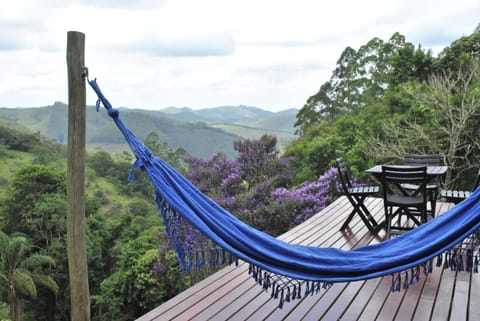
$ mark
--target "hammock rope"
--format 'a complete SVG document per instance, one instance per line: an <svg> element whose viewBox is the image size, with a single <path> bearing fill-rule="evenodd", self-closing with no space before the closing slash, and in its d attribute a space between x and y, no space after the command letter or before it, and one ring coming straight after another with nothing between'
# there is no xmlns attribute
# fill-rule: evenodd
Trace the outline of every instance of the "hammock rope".
<svg viewBox="0 0 480 321"><path fill-rule="evenodd" d="M392 291L398 291L418 282L421 273L427 274L431 272L434 265L459 271L465 270L477 273L480 257L479 251L480 235L480 189L475 190L470 197L438 217L396 238L346 251L338 248L320 248L288 243L250 227L225 210L203 193L163 160L153 155L120 119L118 110L113 108L101 91L95 79L88 82L98 96L97 112L102 104L125 138L136 158L128 177L132 181L135 170L141 168L146 172L155 189L157 206L169 237L176 251L183 270L188 271L206 264L215 265L238 263L238 259L249 263L249 272L258 284L271 293L271 297L279 299L280 308L285 302L318 292L336 282L350 282L392 275ZM193 229L198 230L194 240L189 238Z"/></svg>

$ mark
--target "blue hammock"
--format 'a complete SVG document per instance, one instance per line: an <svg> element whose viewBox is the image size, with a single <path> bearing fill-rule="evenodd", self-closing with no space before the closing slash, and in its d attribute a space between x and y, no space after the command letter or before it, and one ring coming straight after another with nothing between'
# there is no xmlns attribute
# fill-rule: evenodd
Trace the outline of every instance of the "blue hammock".
<svg viewBox="0 0 480 321"><path fill-rule="evenodd" d="M272 297L280 298L280 306L287 301L315 292L336 282L344 282L364 280L393 274L392 290L396 291L418 281L421 270L426 274L432 270L433 260L437 258L437 265L454 269L478 272L479 254L478 250L480 221L480 189L476 190L469 198L438 217L397 238L347 251L335 248L321 248L290 244L250 227L225 210L204 194L164 161L154 156L135 136L125 125L119 117L119 111L114 109L102 93L96 81L92 80L90 84L98 96L97 112L101 102L124 136L136 158L128 179L133 179L133 171L138 168L144 169L155 188L158 207L164 221L168 235L172 241L182 266L186 270L207 263L213 264L232 263L238 258L250 264L249 271L258 283L266 289L271 289ZM187 246L180 236L182 227L185 220L220 248L213 248L211 242L196 242L200 250ZM205 251L210 251L209 259L206 259Z"/></svg>

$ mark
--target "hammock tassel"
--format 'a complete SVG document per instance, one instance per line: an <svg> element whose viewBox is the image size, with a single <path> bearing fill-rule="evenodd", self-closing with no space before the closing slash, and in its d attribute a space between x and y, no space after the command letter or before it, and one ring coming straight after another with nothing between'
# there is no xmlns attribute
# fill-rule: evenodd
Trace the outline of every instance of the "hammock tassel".
<svg viewBox="0 0 480 321"><path fill-rule="evenodd" d="M437 256L437 260L436 265L438 267L442 266L443 260L443 254L441 254Z"/></svg>
<svg viewBox="0 0 480 321"><path fill-rule="evenodd" d="M281 290L279 305L278 306L280 309L283 308L284 300L284 289Z"/></svg>
<svg viewBox="0 0 480 321"><path fill-rule="evenodd" d="M405 290L409 288L409 276L408 271L405 271L405 276L403 285L403 289Z"/></svg>
<svg viewBox="0 0 480 321"><path fill-rule="evenodd" d="M285 298L285 302L290 302L291 300L291 292L290 287L287 287L287 293Z"/></svg>
<svg viewBox="0 0 480 321"><path fill-rule="evenodd" d="M450 258L450 254L448 253L449 252L445 253L444 261L444 265L443 267L444 269L448 269L449 267L450 261L449 263Z"/></svg>
<svg viewBox="0 0 480 321"><path fill-rule="evenodd" d="M390 291L392 292L396 292L400 291L401 277L401 276L400 272L392 275L392 283Z"/></svg>

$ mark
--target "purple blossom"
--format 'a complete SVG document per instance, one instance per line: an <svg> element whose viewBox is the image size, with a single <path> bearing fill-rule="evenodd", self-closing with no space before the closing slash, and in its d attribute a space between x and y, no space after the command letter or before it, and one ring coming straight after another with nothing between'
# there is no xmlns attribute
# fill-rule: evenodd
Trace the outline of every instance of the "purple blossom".
<svg viewBox="0 0 480 321"><path fill-rule="evenodd" d="M338 196L340 191L337 176L337 170L332 168L312 182L307 182L296 188L289 188L296 171L291 165L293 158L279 157L276 148L276 138L267 135L258 140L248 140L241 142L236 142L234 146L238 153L238 157L234 160L228 160L224 154L216 154L206 161L195 158L189 160L191 169L186 176L200 189L222 206L248 224L273 235L277 235L304 221L322 209Z"/></svg>

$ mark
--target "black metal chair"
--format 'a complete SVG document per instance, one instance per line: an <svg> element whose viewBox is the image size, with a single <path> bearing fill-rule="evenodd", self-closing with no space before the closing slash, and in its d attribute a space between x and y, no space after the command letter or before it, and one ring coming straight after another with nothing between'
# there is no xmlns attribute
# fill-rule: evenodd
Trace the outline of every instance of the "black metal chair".
<svg viewBox="0 0 480 321"><path fill-rule="evenodd" d="M435 166L439 166L443 165L443 158L441 154L404 154L404 165L421 166L426 165ZM436 177L434 181L429 181L427 185L428 196L430 203L430 214L434 217L436 213L436 202L439 197L440 188L441 182L440 177ZM405 190L412 189L410 190L414 190L417 188L414 186L404 186Z"/></svg>
<svg viewBox="0 0 480 321"><path fill-rule="evenodd" d="M469 197L474 190L480 186L480 169L477 174L476 180L474 185L471 191L460 190L456 190L442 189L440 193L442 198L448 202L453 202L451 203L457 204Z"/></svg>
<svg viewBox="0 0 480 321"><path fill-rule="evenodd" d="M372 233L377 233L380 226L371 214L367 207L365 206L364 201L367 197L377 195L381 187L375 185L353 186L350 176L348 167L342 158L338 158L336 162L339 175L343 191L345 195L353 206L353 209L347 219L342 226L341 230L346 229L356 213Z"/></svg>
<svg viewBox="0 0 480 321"><path fill-rule="evenodd" d="M443 165L443 158L441 154L405 154L404 157L404 164L407 165L419 165L417 166L426 165L436 165L440 166Z"/></svg>
<svg viewBox="0 0 480 321"><path fill-rule="evenodd" d="M390 238L392 234L399 234L427 222L428 218L427 205L428 201L427 190L427 173L426 166L388 166L384 165L382 168L382 173L381 177L384 201L387 238ZM408 191L403 187L408 186ZM416 185L416 189L411 188Z"/></svg>

